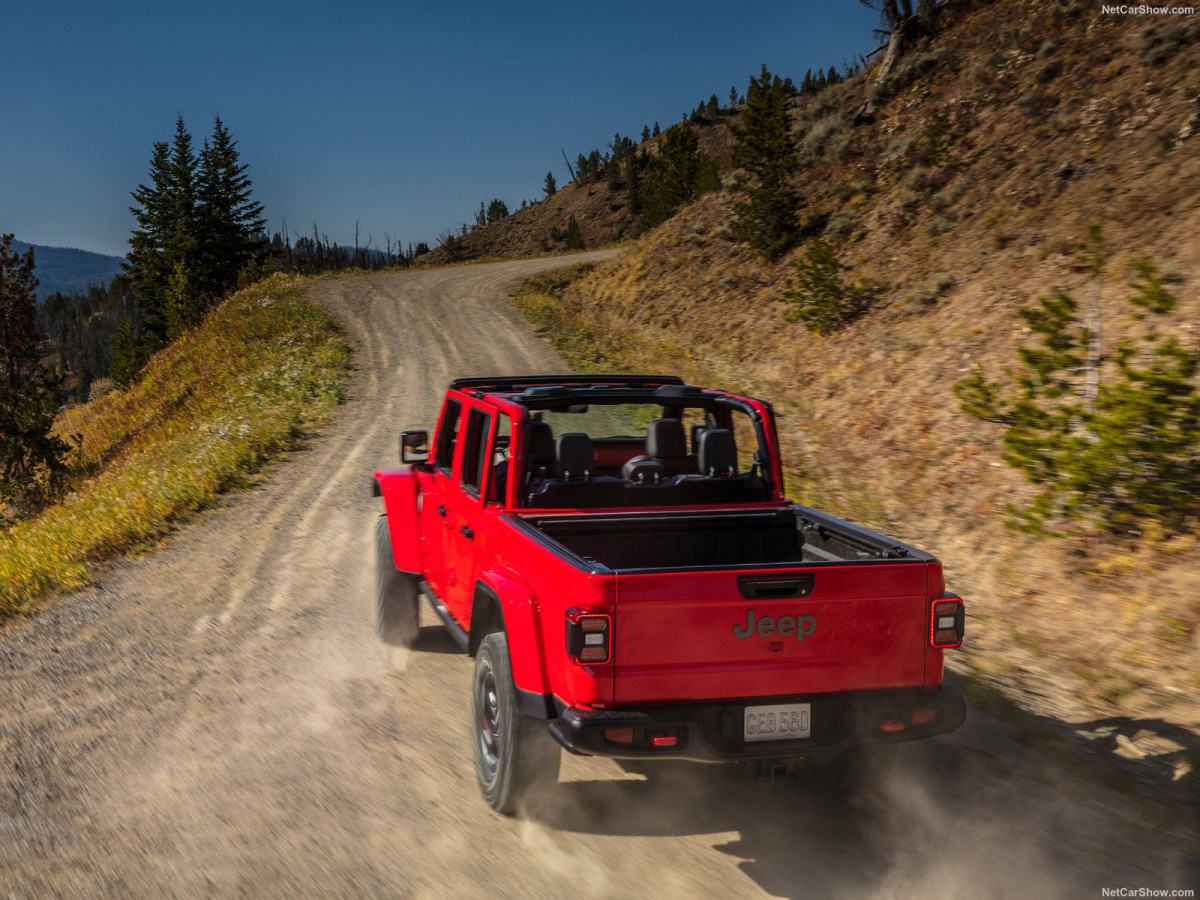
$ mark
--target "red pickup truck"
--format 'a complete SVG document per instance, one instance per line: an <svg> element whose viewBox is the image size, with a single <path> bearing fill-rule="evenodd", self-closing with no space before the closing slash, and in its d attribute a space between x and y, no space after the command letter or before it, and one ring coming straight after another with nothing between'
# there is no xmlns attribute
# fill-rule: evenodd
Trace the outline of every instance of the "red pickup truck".
<svg viewBox="0 0 1200 900"><path fill-rule="evenodd" d="M377 631L389 643L410 646L418 633L418 600L423 594L458 644L475 659L472 695L473 743L479 786L491 807L511 814L526 791L557 778L561 746L572 753L755 762L776 772L804 766L847 780L871 746L949 733L965 719L964 697L943 683L943 651L963 642L964 602L946 589L940 564L929 554L787 499L772 408L763 400L688 385L671 376L564 375L457 379L447 392L432 443L426 431L405 431L401 438L401 468L374 472L373 489L385 507L377 526Z"/></svg>

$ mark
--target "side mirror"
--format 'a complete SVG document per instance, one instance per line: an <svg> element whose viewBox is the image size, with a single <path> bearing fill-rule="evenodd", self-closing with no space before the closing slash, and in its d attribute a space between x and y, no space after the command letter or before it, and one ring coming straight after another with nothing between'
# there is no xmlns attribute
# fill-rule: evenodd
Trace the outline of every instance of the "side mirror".
<svg viewBox="0 0 1200 900"><path fill-rule="evenodd" d="M424 430L407 430L402 432L400 440L400 455L402 463L423 463L428 461L428 451L429 439L428 432Z"/></svg>

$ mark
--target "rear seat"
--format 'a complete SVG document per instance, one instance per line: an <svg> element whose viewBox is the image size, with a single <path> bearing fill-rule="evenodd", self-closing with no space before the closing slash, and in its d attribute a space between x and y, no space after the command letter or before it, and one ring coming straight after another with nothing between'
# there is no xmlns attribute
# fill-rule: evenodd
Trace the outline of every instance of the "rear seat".
<svg viewBox="0 0 1200 900"><path fill-rule="evenodd" d="M559 435L555 443L557 479L539 478L532 483L528 499L529 506L536 508L574 508L619 507L625 504L625 479L609 476L593 476L595 461L595 451L589 436L583 433L573 432Z"/></svg>

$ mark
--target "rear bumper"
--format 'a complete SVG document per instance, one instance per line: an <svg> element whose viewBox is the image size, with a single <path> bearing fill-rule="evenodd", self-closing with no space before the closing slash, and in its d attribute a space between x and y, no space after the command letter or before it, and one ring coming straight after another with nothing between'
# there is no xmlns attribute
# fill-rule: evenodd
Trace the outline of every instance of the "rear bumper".
<svg viewBox="0 0 1200 900"><path fill-rule="evenodd" d="M568 750L577 754L622 757L663 756L714 761L765 758L778 759L835 753L862 745L895 743L926 738L953 731L965 720L966 706L961 690L947 684L932 693L910 690L772 698L599 711L565 707L549 725L552 736ZM743 732L746 706L809 702L812 722L810 738L745 742Z"/></svg>

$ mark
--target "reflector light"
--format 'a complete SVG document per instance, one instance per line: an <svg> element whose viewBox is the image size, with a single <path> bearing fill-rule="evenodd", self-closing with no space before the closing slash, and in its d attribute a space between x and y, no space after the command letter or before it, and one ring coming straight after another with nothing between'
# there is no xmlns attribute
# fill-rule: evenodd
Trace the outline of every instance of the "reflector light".
<svg viewBox="0 0 1200 900"><path fill-rule="evenodd" d="M675 747L678 743L678 737L673 735L671 736L657 736L652 739L652 742L655 747Z"/></svg>
<svg viewBox="0 0 1200 900"><path fill-rule="evenodd" d="M916 727L928 724L936 719L937 715L937 711L933 709L915 710L912 715L912 725Z"/></svg>
<svg viewBox="0 0 1200 900"><path fill-rule="evenodd" d="M632 744L634 739L634 729L631 727L609 727L604 730L604 734L605 740L612 743L625 744Z"/></svg>
<svg viewBox="0 0 1200 900"><path fill-rule="evenodd" d="M884 719L879 722L879 727L881 731L889 733L895 733L904 731L907 726L905 722L892 719Z"/></svg>

